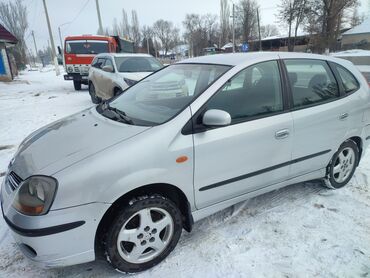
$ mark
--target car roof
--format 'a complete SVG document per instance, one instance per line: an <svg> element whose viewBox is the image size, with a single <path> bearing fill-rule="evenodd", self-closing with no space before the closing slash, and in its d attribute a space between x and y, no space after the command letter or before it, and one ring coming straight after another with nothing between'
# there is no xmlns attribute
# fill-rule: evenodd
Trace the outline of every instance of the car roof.
<svg viewBox="0 0 370 278"><path fill-rule="evenodd" d="M101 53L96 56L103 56L120 57L153 57L153 56L148 54L142 53Z"/></svg>
<svg viewBox="0 0 370 278"><path fill-rule="evenodd" d="M342 60L331 57L330 56L314 54L305 53L283 52L251 52L247 53L236 53L218 54L198 57L186 59L177 63L189 63L210 64L214 64L234 66L240 65L244 64L250 60L261 59L271 60L274 59L291 59L295 58L306 59L313 59L328 60L343 63Z"/></svg>

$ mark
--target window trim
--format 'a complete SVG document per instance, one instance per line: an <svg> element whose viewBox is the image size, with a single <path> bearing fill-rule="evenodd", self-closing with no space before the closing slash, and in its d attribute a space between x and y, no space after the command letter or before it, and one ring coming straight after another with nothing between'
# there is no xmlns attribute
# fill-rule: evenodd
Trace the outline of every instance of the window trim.
<svg viewBox="0 0 370 278"><path fill-rule="evenodd" d="M330 61L329 60L329 65L336 76L337 80L341 89L341 98L351 95L361 89L361 84L358 80L355 75L351 73L348 69L341 65L337 63ZM342 78L338 70L337 71L337 67L340 67L352 75L355 80L357 84L357 89L350 92L346 92L345 88L343 83L344 83ZM338 82L339 80L342 82Z"/></svg>
<svg viewBox="0 0 370 278"><path fill-rule="evenodd" d="M286 82L289 89L290 112L298 111L300 110L309 108L325 104L335 101L336 101L342 98L342 92L341 87L338 81L338 77L337 76L330 65L329 61L327 60L318 59L312 58L285 58L281 60L284 66L286 74L285 79L286 77L285 82ZM308 60L312 61L312 60L326 63L329 69L333 75L335 80L337 84L338 90L339 95L337 97L324 101L311 104L298 107L294 107L293 94L292 88L291 87L287 69L285 62L285 61L289 60Z"/></svg>
<svg viewBox="0 0 370 278"><path fill-rule="evenodd" d="M271 117L290 112L289 106L288 93L285 83L285 78L281 64L281 59L272 59L255 63L247 66L240 70L231 77L219 87L216 91L192 116L182 129L181 132L184 135L188 135L200 133L210 130L218 129L223 128L234 125ZM215 127L207 127L201 124L197 123L199 119L203 117L204 113L207 111L206 107L210 100L226 85L226 83L238 75L243 71L255 65L268 62L273 62L274 60L277 64L278 70L279 71L280 81L282 100L283 107L281 111L272 112L272 113L264 115L258 115L244 118L234 122L227 126Z"/></svg>

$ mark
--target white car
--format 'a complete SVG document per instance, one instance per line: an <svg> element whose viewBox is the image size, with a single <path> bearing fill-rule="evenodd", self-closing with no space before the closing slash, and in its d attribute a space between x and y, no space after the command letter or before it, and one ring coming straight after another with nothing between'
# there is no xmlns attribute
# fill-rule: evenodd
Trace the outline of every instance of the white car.
<svg viewBox="0 0 370 278"><path fill-rule="evenodd" d="M20 248L27 257L43 266L64 266L92 261L97 257L104 256L116 269L126 272L138 272L159 264L175 247L184 229L190 233L194 222L241 201L285 186L310 180L321 180L330 189L338 189L346 185L353 175L370 142L370 96L367 82L355 66L348 61L319 55L292 53L258 53L204 56L182 61L156 72L129 88L120 96L53 123L35 132L25 139L10 164L1 189L1 204L5 220ZM179 94L175 93L180 83L182 90Z"/></svg>
<svg viewBox="0 0 370 278"><path fill-rule="evenodd" d="M100 101L109 99L119 94L128 87L134 84L143 78L156 71L162 68L163 66L157 59L150 55L146 54L109 53L103 53L96 56L93 61L89 70L88 80L89 92L93 103L99 103Z"/></svg>

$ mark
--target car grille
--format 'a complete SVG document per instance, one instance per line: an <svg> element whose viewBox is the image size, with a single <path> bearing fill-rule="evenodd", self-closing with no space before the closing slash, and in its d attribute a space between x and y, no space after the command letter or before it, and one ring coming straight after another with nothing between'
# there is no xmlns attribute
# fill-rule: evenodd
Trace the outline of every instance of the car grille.
<svg viewBox="0 0 370 278"><path fill-rule="evenodd" d="M7 176L7 182L9 186L13 191L19 187L19 186L23 180L15 173L14 172L10 172Z"/></svg>

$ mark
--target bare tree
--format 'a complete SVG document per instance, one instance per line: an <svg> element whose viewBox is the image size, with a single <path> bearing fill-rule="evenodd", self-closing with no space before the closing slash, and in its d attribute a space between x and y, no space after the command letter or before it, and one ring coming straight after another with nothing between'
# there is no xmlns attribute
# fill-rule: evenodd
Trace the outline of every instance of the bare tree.
<svg viewBox="0 0 370 278"><path fill-rule="evenodd" d="M280 33L278 29L275 25L268 24L266 25L262 25L261 28L261 36L262 38L266 38L268 37L280 35Z"/></svg>
<svg viewBox="0 0 370 278"><path fill-rule="evenodd" d="M317 30L318 36L316 43L318 52L322 52L327 49L330 50L335 50L337 45L337 39L340 33L341 28L344 21L344 14L347 10L357 6L358 4L358 0L309 0L309 6L311 7L310 14L306 16L308 18L310 31Z"/></svg>
<svg viewBox="0 0 370 278"><path fill-rule="evenodd" d="M178 41L179 39L179 29L175 28L172 22L161 19L158 19L153 25L153 29L155 34L158 38L160 41L164 50L165 55L167 55L168 51L174 47Z"/></svg>
<svg viewBox="0 0 370 278"><path fill-rule="evenodd" d="M136 49L139 47L141 38L141 34L140 29L139 22L136 10L132 10L131 23L131 30L132 40L134 41L134 45Z"/></svg>
<svg viewBox="0 0 370 278"><path fill-rule="evenodd" d="M27 62L27 58L26 53L27 48L25 40L25 34L28 28L27 9L26 5L23 5L23 0L14 0L16 1L0 2L0 19L3 24L7 30L11 32L18 40L18 42L14 49L13 54L16 60L17 67L24 68Z"/></svg>
<svg viewBox="0 0 370 278"><path fill-rule="evenodd" d="M360 15L358 11L358 9L356 6L353 10L351 17L350 15L349 23L351 27L352 28L361 24L364 20L364 15Z"/></svg>
<svg viewBox="0 0 370 278"><path fill-rule="evenodd" d="M305 18L305 16L309 11L309 5L308 0L281 0L281 3L279 7L279 12L278 16L281 22L286 24L288 27L288 51L294 51L294 48L298 31ZM294 35L292 41L292 32L294 29Z"/></svg>
<svg viewBox="0 0 370 278"><path fill-rule="evenodd" d="M115 18L114 17L113 23L112 34L117 36L121 36L122 34L121 26L118 23L117 19Z"/></svg>
<svg viewBox="0 0 370 278"><path fill-rule="evenodd" d="M155 56L156 53L155 53L153 41L154 32L152 28L148 26L144 25L142 28L141 32L142 34L143 40L142 44L151 55Z"/></svg>
<svg viewBox="0 0 370 278"><path fill-rule="evenodd" d="M226 43L229 42L230 34L230 8L228 2L228 0L220 0L221 9L220 10L220 38L219 47L220 47Z"/></svg>
<svg viewBox="0 0 370 278"><path fill-rule="evenodd" d="M126 12L125 9L122 9L122 20L121 24L122 36L126 38L131 38L131 29L129 23L128 17Z"/></svg>
<svg viewBox="0 0 370 278"><path fill-rule="evenodd" d="M208 14L202 16L197 14L187 14L183 23L185 28L185 32L184 37L189 43L192 57L193 56L203 55L203 49L207 47L216 45L220 36L217 21L218 19L216 15Z"/></svg>
<svg viewBox="0 0 370 278"><path fill-rule="evenodd" d="M242 40L245 42L251 41L253 39L257 38L257 13L258 5L256 1L254 0L240 0L238 7L237 17L237 21L239 25L239 30L238 30L242 37Z"/></svg>

